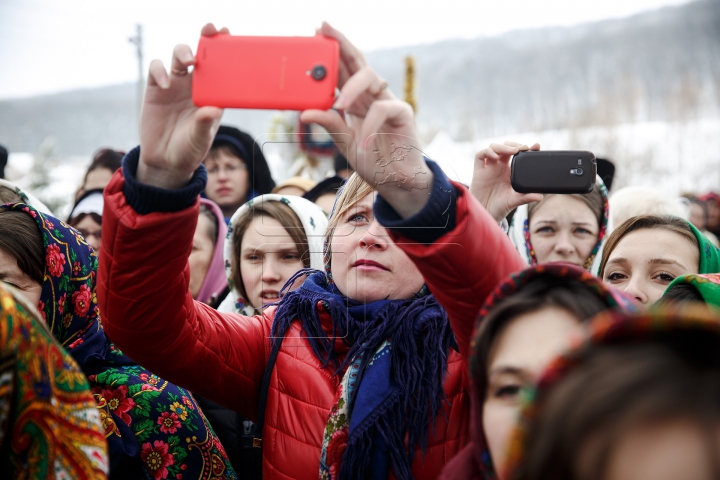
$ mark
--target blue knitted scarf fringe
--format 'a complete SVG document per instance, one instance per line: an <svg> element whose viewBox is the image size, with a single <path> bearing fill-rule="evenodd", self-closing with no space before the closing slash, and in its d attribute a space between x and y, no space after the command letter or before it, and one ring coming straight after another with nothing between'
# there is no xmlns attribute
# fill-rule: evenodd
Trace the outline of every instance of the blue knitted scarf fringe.
<svg viewBox="0 0 720 480"><path fill-rule="evenodd" d="M362 376L378 348L388 339L392 341L390 378L394 391L381 406L376 409L351 436L343 457L340 478L346 480L353 478L367 478L373 469L368 453L377 440L385 443L392 469L398 480L411 479L410 467L417 445L424 454L428 442L430 426L434 429L437 416L441 413L443 402L447 402L443 388L449 349L457 346L447 315L434 296L429 294L409 300L385 300L363 304L343 296L334 284L328 284L325 273L305 268L287 281L284 291L302 275L310 275L296 291L284 293L275 315L272 330L276 342L280 342L292 322L299 319L306 340L325 369L328 365L334 368L334 375L341 375L352 361L362 354L357 392L362 386ZM320 301L333 320L331 335L326 334L322 328L317 306ZM333 349L336 339L341 339L351 348L343 361L338 358ZM406 434L408 449L405 445Z"/></svg>

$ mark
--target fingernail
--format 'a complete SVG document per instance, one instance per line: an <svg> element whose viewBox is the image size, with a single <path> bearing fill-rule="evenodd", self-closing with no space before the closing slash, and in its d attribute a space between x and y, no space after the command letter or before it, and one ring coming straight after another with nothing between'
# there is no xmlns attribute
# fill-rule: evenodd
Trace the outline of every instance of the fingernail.
<svg viewBox="0 0 720 480"><path fill-rule="evenodd" d="M338 98L334 104L332 108L338 110L342 110L345 108L344 103L342 98Z"/></svg>
<svg viewBox="0 0 720 480"><path fill-rule="evenodd" d="M519 150L529 150L529 146L525 145L521 145L519 148L518 146Z"/></svg>
<svg viewBox="0 0 720 480"><path fill-rule="evenodd" d="M162 80L164 81L160 82L160 87L163 89L168 89L169 87L169 81L167 80Z"/></svg>
<svg viewBox="0 0 720 480"><path fill-rule="evenodd" d="M193 61L193 57L192 54L186 53L187 54L183 54L181 59L184 63L188 63Z"/></svg>

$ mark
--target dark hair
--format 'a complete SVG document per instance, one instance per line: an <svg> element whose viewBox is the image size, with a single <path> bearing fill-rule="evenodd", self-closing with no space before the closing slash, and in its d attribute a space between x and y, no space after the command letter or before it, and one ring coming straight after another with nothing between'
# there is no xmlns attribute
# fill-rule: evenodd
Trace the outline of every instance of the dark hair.
<svg viewBox="0 0 720 480"><path fill-rule="evenodd" d="M42 285L44 279L45 261L44 250L40 230L31 216L24 212L12 210L0 210L0 249L15 259L20 270L35 281Z"/></svg>
<svg viewBox="0 0 720 480"><path fill-rule="evenodd" d="M290 207L279 201L266 201L251 206L249 210L238 222L234 228L232 248L232 280L240 295L247 300L248 296L243 283L240 266L240 256L242 240L244 235L253 219L259 216L265 216L275 219L284 227L295 243L305 268L310 268L310 255L307 235L299 218Z"/></svg>
<svg viewBox="0 0 720 480"><path fill-rule="evenodd" d="M334 170L336 173L342 170L347 170L354 171L352 167L349 163L346 157L341 152L336 150L335 155L334 153L333 160Z"/></svg>
<svg viewBox="0 0 720 480"><path fill-rule="evenodd" d="M679 283L666 290L661 299L661 302L683 303L686 302L696 302L705 303L704 299L696 287L689 283Z"/></svg>
<svg viewBox="0 0 720 480"><path fill-rule="evenodd" d="M121 168L122 160L125 154L125 152L115 150L108 148L102 148L93 154L93 160L88 168L85 177L85 181L87 178L87 174L94 170L102 168L107 169L113 172Z"/></svg>
<svg viewBox="0 0 720 480"><path fill-rule="evenodd" d="M244 162L248 170L249 187L258 195L270 193L276 184L273 179L268 165L261 148L254 140L252 136L234 127L221 125L217 131L216 138L206 158L214 158L221 148ZM251 158L245 158L246 156L232 143L239 142L242 147ZM217 139L217 135L230 137L232 140Z"/></svg>
<svg viewBox="0 0 720 480"><path fill-rule="evenodd" d="M102 217L96 213L92 212L87 213L82 213L77 215L71 219L67 222L70 226L75 227L86 217L92 218L97 224L102 225Z"/></svg>
<svg viewBox="0 0 720 480"><path fill-rule="evenodd" d="M500 302L490 310L489 314L483 319L475 338L475 354L472 359L471 370L487 381L486 375L491 347L500 331L512 320L518 316L550 307L556 307L564 310L576 317L581 321L588 320L608 307L593 290L578 280L545 275L535 278L515 293ZM478 399L484 399L488 382L475 382L476 395Z"/></svg>
<svg viewBox="0 0 720 480"><path fill-rule="evenodd" d="M19 194L14 190L4 185L0 185L0 204L15 203L24 203L25 201L20 194Z"/></svg>
<svg viewBox="0 0 720 480"><path fill-rule="evenodd" d="M9 155L7 149L0 145L0 178L5 178L5 167L6 167Z"/></svg>
<svg viewBox="0 0 720 480"><path fill-rule="evenodd" d="M570 362L578 364L547 391L547 395L539 398L535 406L538 416L528 427L525 454L514 478L527 480L566 479L600 480L607 477L607 469L621 438L636 429L678 420L685 420L695 424L706 440L715 437L720 420L720 349L717 335L697 329L675 331L658 334L651 340L640 341L623 339L610 344L589 346L571 355ZM720 463L716 454L708 454L714 466L714 479L720 475ZM713 440L714 445L708 445L708 452L717 452L717 441Z"/></svg>
<svg viewBox="0 0 720 480"><path fill-rule="evenodd" d="M338 176L334 176L325 179L320 182L302 196L309 201L314 202L321 196L327 193L331 193L337 196L337 192L346 181L346 179Z"/></svg>
<svg viewBox="0 0 720 480"><path fill-rule="evenodd" d="M208 236L211 240L214 247L217 243L219 226L218 223L218 218L214 213L211 208L206 205L201 203L200 208L200 216L204 216L209 220L211 225L208 234Z"/></svg>
<svg viewBox="0 0 720 480"><path fill-rule="evenodd" d="M631 232L642 229L663 229L674 232L684 237L693 244L699 252L699 242L688 222L678 217L667 215L639 215L641 216L632 217L616 228L609 236L604 246L600 265L599 276L602 278L604 274L604 270L610 255L622 238Z"/></svg>

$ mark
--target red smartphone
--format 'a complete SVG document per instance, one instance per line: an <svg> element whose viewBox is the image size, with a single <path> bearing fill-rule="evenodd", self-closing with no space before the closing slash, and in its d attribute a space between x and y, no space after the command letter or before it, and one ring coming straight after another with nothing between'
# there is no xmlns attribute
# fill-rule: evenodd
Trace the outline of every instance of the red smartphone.
<svg viewBox="0 0 720 480"><path fill-rule="evenodd" d="M193 103L198 106L213 106L226 108L295 110L318 109L327 110L333 106L338 79L339 43L334 39L319 35L311 37L280 37L234 36L227 34L218 34L213 36L202 36L197 49L192 88Z"/></svg>

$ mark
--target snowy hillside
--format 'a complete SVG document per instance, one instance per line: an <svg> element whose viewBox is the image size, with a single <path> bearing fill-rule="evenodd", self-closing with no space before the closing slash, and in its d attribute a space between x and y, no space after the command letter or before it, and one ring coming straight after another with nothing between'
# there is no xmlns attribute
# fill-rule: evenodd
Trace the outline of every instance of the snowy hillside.
<svg viewBox="0 0 720 480"><path fill-rule="evenodd" d="M610 159L617 167L613 189L629 185L645 185L660 188L671 194L686 192L700 192L720 189L720 118L684 123L646 122L605 127L593 127L578 129L551 130L533 133L521 133L505 135L466 142L457 142L444 132L440 132L424 149L426 154L437 161L451 178L466 184L471 182L475 153L495 142L501 143L508 140L530 144L537 142L546 150L578 149L592 151L597 157Z"/></svg>

